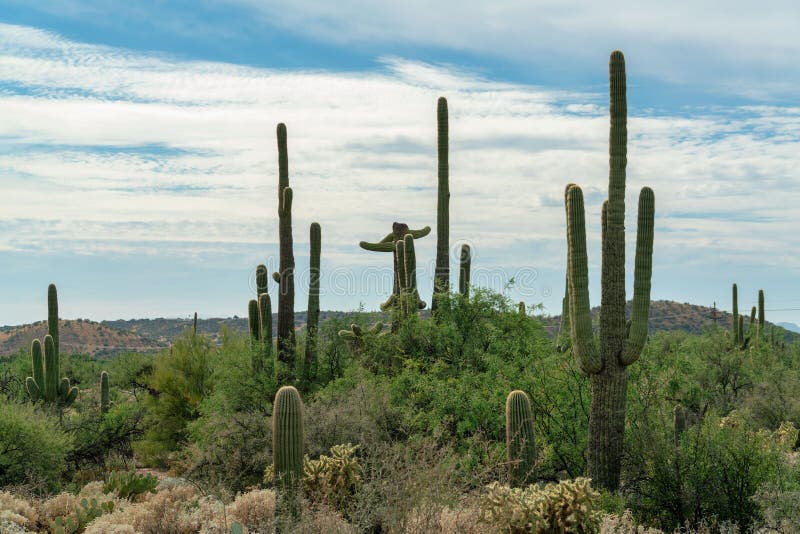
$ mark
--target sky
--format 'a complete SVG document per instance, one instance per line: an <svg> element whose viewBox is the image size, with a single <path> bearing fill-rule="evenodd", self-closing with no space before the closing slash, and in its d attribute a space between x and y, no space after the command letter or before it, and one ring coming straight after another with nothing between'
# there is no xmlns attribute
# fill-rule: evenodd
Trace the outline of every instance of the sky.
<svg viewBox="0 0 800 534"><path fill-rule="evenodd" d="M277 268L277 123L287 124L297 280L296 310L305 310L310 222L322 224L322 309L376 309L391 289L391 258L358 248L359 240L379 241L397 220L435 230L417 244L420 290L429 302L436 241L436 99L445 95L450 106L451 278L457 279L458 248L468 242L473 249L473 281L558 315L564 288L565 248L564 185L578 182L586 194L592 303L600 303L600 208L608 181L608 54L616 48L625 52L628 77L627 284L631 293L638 190L649 185L657 195L652 297L731 309L730 284L739 283L740 309L748 310L764 288L768 320L800 322L800 75L800 6L795 2L687 2L554 1L436 2L223 0L111 2L106 0L0 1L0 326L46 319L46 284L58 284L61 317L94 319L245 316L257 263Z"/></svg>

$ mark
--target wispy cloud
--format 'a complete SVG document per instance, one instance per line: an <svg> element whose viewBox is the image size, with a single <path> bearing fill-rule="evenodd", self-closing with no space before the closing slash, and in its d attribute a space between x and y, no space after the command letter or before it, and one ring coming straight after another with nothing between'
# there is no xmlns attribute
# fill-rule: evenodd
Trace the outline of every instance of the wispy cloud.
<svg viewBox="0 0 800 534"><path fill-rule="evenodd" d="M25 253L152 254L178 258L202 256L253 265L276 240L277 157L273 132L279 120L288 123L291 179L295 192L295 241L303 250L311 220L322 223L327 260L338 266L362 266L382 261L357 249L358 240L382 237L394 219L416 226L434 225L436 172L435 107L439 94L449 98L451 123L451 239L473 242L479 265L513 268L532 266L554 279L545 282L558 289L564 261L563 186L570 181L584 185L590 202L588 221L599 221L600 200L606 190L608 125L605 89L586 93L499 82L451 67L386 57L374 72L289 71L185 60L81 43L30 27L0 24L0 250ZM630 108L628 229L635 228L636 193L643 184L653 186L657 197L657 259L661 264L770 265L799 272L800 223L797 155L800 151L800 107L752 106L691 109L678 113ZM592 264L598 265L599 223L590 227ZM421 262L431 261L433 246L420 248ZM601 62L597 86L605 84ZM631 66L632 92L638 71Z"/></svg>

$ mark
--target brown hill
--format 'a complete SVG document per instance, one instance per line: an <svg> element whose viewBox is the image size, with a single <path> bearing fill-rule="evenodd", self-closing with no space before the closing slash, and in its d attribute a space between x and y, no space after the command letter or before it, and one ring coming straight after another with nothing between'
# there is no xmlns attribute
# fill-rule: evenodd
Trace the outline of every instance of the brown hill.
<svg viewBox="0 0 800 534"><path fill-rule="evenodd" d="M649 324L649 329L651 333L659 331L683 331L698 334L715 324L728 329L732 323L732 317L730 313L710 307L664 300L651 301ZM541 318L550 333L556 332L560 323L560 315ZM780 327L776 327L781 329L787 342L799 336ZM593 323L599 322L600 306L591 309ZM625 312L630 316L632 302L628 301ZM749 309L748 314L744 316L745 328L749 327Z"/></svg>
<svg viewBox="0 0 800 534"><path fill-rule="evenodd" d="M104 324L81 319L76 320L60 320L60 343L61 351L67 353L84 353L96 356L105 356L121 352L144 352L155 351L168 345L166 343L155 341L141 336L133 332L119 329ZM10 327L4 327L0 333L0 355L15 353L21 350L28 350L33 340L37 338L42 339L47 333L47 324L45 320L36 323Z"/></svg>

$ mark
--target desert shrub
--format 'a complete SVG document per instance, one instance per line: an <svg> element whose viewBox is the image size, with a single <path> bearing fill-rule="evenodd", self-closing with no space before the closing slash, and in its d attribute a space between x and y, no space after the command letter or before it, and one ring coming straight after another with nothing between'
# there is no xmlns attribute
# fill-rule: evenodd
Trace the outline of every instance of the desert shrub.
<svg viewBox="0 0 800 534"><path fill-rule="evenodd" d="M543 488L532 484L526 488L513 488L495 483L490 484L480 501L483 520L498 531L512 533L545 532L560 532L591 533L598 532L602 518L597 506L600 495L590 487L590 480L583 478L547 484Z"/></svg>
<svg viewBox="0 0 800 534"><path fill-rule="evenodd" d="M626 510L621 514L609 514L604 516L601 525L600 531L604 534L663 534L662 530L637 524L630 510Z"/></svg>
<svg viewBox="0 0 800 534"><path fill-rule="evenodd" d="M99 408L73 414L64 423L64 429L72 435L74 440L74 447L68 458L69 463L76 469L85 469L94 465L102 472L109 457L130 457L132 453L132 443L143 436L144 428L144 411L137 402L121 402L113 405L106 414L100 414Z"/></svg>
<svg viewBox="0 0 800 534"><path fill-rule="evenodd" d="M38 512L27 501L16 497L9 492L3 491L0 494L0 520L4 520L12 522L20 526L25 527L35 528L38 520Z"/></svg>
<svg viewBox="0 0 800 534"><path fill-rule="evenodd" d="M158 478L148 474L138 474L134 471L120 472L115 471L109 474L103 488L104 493L112 493L116 494L118 498L129 499L144 493L156 493L155 489L159 483Z"/></svg>
<svg viewBox="0 0 800 534"><path fill-rule="evenodd" d="M146 431L143 439L134 444L138 459L149 465L165 465L171 452L178 450L186 440L188 433L187 424L200 416L199 406L202 400L211 393L211 360L214 349L206 337L186 334L176 340L170 350L159 353L154 362L153 374L148 379L149 394L145 399L146 414L145 419Z"/></svg>
<svg viewBox="0 0 800 534"><path fill-rule="evenodd" d="M114 502L110 500L104 501L99 501L96 499L89 499L84 497L78 503L71 513L65 516L56 517L49 526L50 530L53 534L72 534L81 532L85 530L88 524L105 513L111 513L114 508Z"/></svg>
<svg viewBox="0 0 800 534"><path fill-rule="evenodd" d="M227 510L230 520L238 522L248 529L253 532L271 532L274 521L275 505L275 495L273 490L255 490L250 492L238 495L233 502L229 505Z"/></svg>
<svg viewBox="0 0 800 534"><path fill-rule="evenodd" d="M725 418L708 416L703 423L689 428L681 436L676 446L671 432L650 430L645 438L640 434L638 448L631 444L630 454L639 456L644 469L641 480L629 480L629 503L638 516L665 529L670 529L688 525L697 528L706 520L734 523L743 529L751 527L761 516L761 509L753 497L762 485L780 475L786 468L780 448L769 433L751 431L743 417L735 413Z"/></svg>
<svg viewBox="0 0 800 534"><path fill-rule="evenodd" d="M101 516L88 525L86 530L87 534L98 534L108 532L121 526L130 526L139 534L187 534L200 532L215 533L224 532L222 505L216 499L201 496L197 489L191 486L185 485L164 490L149 496L141 502L130 505L108 514Z"/></svg>
<svg viewBox="0 0 800 534"><path fill-rule="evenodd" d="M66 467L66 458L72 447L72 440L59 428L57 418L49 415L45 411L28 404L19 404L0 400L0 486L27 484L34 484L52 490L58 487Z"/></svg>

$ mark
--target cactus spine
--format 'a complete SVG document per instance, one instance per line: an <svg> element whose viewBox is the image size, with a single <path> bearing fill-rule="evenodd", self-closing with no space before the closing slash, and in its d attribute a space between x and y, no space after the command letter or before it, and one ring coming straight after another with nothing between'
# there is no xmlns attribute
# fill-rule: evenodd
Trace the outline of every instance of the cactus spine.
<svg viewBox="0 0 800 534"><path fill-rule="evenodd" d="M280 251L279 266L279 273L274 273L273 277L279 282L277 343L278 359L289 367L289 374L293 375L295 364L294 298L294 263L291 211L293 194L289 185L288 164L287 133L285 125L282 123L277 126L277 134L279 158L279 176L278 199L279 227L279 247Z"/></svg>
<svg viewBox="0 0 800 534"><path fill-rule="evenodd" d="M449 277L450 273L449 258L449 200L450 196L449 187L449 125L447 100L443 97L439 97L437 105L437 129L438 175L437 226L437 249L434 286L434 293L432 301L432 312L437 309L437 295L449 292Z"/></svg>
<svg viewBox="0 0 800 534"><path fill-rule="evenodd" d="M59 380L60 370L58 308L57 292L55 284L50 284L48 288L48 333L44 339L44 358L42 358L42 343L37 339L33 341L31 349L33 370L33 377L26 377L26 388L31 398L34 402L41 399L50 404L55 404L62 407L71 405L77 397L78 391L77 387L71 386L69 379L65 377Z"/></svg>
<svg viewBox="0 0 800 534"><path fill-rule="evenodd" d="M461 295L465 298L469 298L469 292L471 269L471 247L467 244L462 244L460 255L459 284L459 290Z"/></svg>
<svg viewBox="0 0 800 534"><path fill-rule="evenodd" d="M519 487L524 486L532 481L536 457L533 417L529 396L524 392L516 389L508 395L505 408L507 461L509 466L509 474L511 485Z"/></svg>
<svg viewBox="0 0 800 534"><path fill-rule="evenodd" d="M732 339L734 344L737 344L739 340L739 324L738 301L738 291L737 284L734 283L732 286Z"/></svg>
<svg viewBox="0 0 800 534"><path fill-rule="evenodd" d="M293 386L284 386L278 390L274 402L272 428L273 448L273 466L277 497L275 513L279 533L287 525L300 519L301 512L304 436L303 425L303 405L298 391Z"/></svg>
<svg viewBox="0 0 800 534"><path fill-rule="evenodd" d="M102 371L100 377L100 403L101 413L104 414L108 412L110 404L109 399L109 380L107 371Z"/></svg>
<svg viewBox="0 0 800 534"><path fill-rule="evenodd" d="M650 188L642 188L639 198L638 225L635 264L633 306L630 328L626 327L625 304L625 232L624 228L627 134L627 113L625 67L623 54L616 50L610 56L610 154L609 195L602 208L602 291L599 348L593 335L589 301L585 222L583 192L577 185L569 187L566 196L568 248L569 306L571 317L571 336L573 351L583 371L590 375L592 395L589 425L588 475L598 487L614 490L618 489L624 440L627 366L638 360L647 338L652 266L654 195Z"/></svg>
<svg viewBox="0 0 800 534"><path fill-rule="evenodd" d="M321 226L315 222L310 225L310 274L307 313L306 344L305 351L304 372L307 377L314 377L317 363L317 338L320 308L320 266L321 244Z"/></svg>

